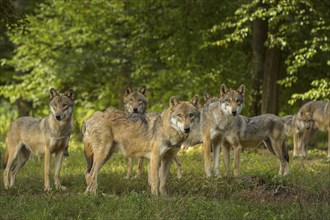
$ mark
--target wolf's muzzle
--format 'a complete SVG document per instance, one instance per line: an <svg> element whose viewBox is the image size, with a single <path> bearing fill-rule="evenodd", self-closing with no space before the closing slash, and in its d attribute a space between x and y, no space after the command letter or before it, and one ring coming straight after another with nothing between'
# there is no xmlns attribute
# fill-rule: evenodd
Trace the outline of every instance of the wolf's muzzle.
<svg viewBox="0 0 330 220"><path fill-rule="evenodd" d="M56 120L60 121L62 119L61 116L62 115L57 115L55 116Z"/></svg>
<svg viewBox="0 0 330 220"><path fill-rule="evenodd" d="M185 133L189 133L191 129L189 128L191 127L185 127L184 130Z"/></svg>

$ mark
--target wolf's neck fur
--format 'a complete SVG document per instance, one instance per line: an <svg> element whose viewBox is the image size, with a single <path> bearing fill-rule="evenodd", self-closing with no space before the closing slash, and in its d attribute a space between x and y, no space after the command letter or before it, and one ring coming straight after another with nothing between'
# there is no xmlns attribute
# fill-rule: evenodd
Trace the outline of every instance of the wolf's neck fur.
<svg viewBox="0 0 330 220"><path fill-rule="evenodd" d="M60 139L64 138L69 137L72 129L72 115L69 116L60 121L56 120L52 114L48 114L50 115L46 118L46 124L49 130L52 137L55 138Z"/></svg>

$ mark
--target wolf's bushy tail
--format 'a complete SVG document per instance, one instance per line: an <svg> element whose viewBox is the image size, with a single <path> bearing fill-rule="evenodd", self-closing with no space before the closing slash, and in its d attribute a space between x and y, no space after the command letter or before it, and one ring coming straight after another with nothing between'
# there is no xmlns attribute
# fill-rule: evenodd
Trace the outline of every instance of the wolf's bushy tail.
<svg viewBox="0 0 330 220"><path fill-rule="evenodd" d="M9 154L8 150L7 148L3 157L2 162L3 169L5 169L7 165Z"/></svg>

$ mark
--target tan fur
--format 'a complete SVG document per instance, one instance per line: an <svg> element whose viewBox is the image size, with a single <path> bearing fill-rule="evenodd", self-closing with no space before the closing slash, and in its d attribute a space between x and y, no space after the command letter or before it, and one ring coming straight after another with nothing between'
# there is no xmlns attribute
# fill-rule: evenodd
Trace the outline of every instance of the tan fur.
<svg viewBox="0 0 330 220"><path fill-rule="evenodd" d="M201 119L201 126L197 129L192 132L184 143L184 145L193 146L197 144L203 143L204 147L204 167L207 178L211 176L211 149L213 149L214 158L214 171L216 175L220 176L219 169L219 160L219 156L221 141L226 130L233 124L234 120L240 113L243 107L245 86L242 85L236 90L229 88L228 89L226 85L222 84L220 88L220 97L211 97L206 92L204 96L206 100L204 107L200 109Z"/></svg>
<svg viewBox="0 0 330 220"><path fill-rule="evenodd" d="M297 128L300 130L306 129L311 131L311 136L316 132L312 130L317 130L317 129L328 132L328 157L330 160L330 118L329 120L330 114L330 102L316 101L310 101L302 106L298 112L296 116L296 120ZM307 153L307 146L310 139L305 140L301 141L301 137L296 132L295 138L298 143L295 150L295 156L305 156Z"/></svg>
<svg viewBox="0 0 330 220"><path fill-rule="evenodd" d="M156 195L160 194L165 196L167 194L165 186L172 160L180 149L180 147L190 133L194 131L199 125L200 114L198 110L199 103L198 101L198 97L195 96L191 102L178 101L175 97L171 97L170 102L170 107L161 113L154 126L154 130L153 137L151 141L151 152L149 176L152 194Z"/></svg>
<svg viewBox="0 0 330 220"><path fill-rule="evenodd" d="M62 94L58 93L53 87L50 91L51 98L50 105L51 114L43 119L38 119L30 117L23 117L19 118L11 124L6 140L7 146L7 156L4 162L5 167L4 172L4 185L6 189L13 186L15 181L16 175L28 159L31 153L38 155L44 156L45 161L44 170L44 187L45 191L51 190L49 177L50 173L51 155L54 152L56 156L55 169L55 174L54 179L56 188L65 189L61 185L59 178L60 169L64 151L68 144L72 127L72 114L74 105L73 101L74 95L72 90L69 90ZM18 155L17 165L13 166L13 163Z"/></svg>
<svg viewBox="0 0 330 220"><path fill-rule="evenodd" d="M287 175L289 171L288 166L289 158L288 151L285 140L286 140L284 124L278 116L271 114L264 114L258 116L252 117L248 117L242 116L236 117L234 122L231 127L226 130L223 141L224 159L225 168L228 176L230 173L230 147L234 147L234 174L235 176L239 175L240 169L240 154L242 146L245 148L252 147L256 147L263 143L272 153L276 155L280 162L280 166L279 175Z"/></svg>
<svg viewBox="0 0 330 220"><path fill-rule="evenodd" d="M164 153L171 156L166 156L165 160L168 167L179 149L178 147L184 140L190 131L198 122L199 116L196 106L198 103L198 98L193 98L192 103L188 102L180 102L172 97L170 102L177 103L170 106L172 107L159 114L149 114L146 118L142 115L128 115L121 111L112 108L102 112L96 112L84 123L83 130L84 131L83 140L89 166L85 174L87 185L85 193L96 193L97 187L97 178L99 171L105 162L111 157L114 152L119 151L127 157L142 157L151 158L149 177L153 194L158 194L157 182L159 177L157 166L155 168L155 160L162 158ZM156 150L152 150L151 146L155 146L154 149L159 148L161 144L167 148L161 150L157 157ZM165 180L163 171L161 174L161 183L163 187L161 191L164 195ZM176 118L179 113L186 120L182 121ZM186 119L187 114L191 116L191 119Z"/></svg>
<svg viewBox="0 0 330 220"><path fill-rule="evenodd" d="M146 94L146 87L142 86L139 91L131 91L133 90L129 87L128 87L125 92L124 101L125 111L129 114L138 114L142 115L146 113L147 105L148 99L147 101ZM130 179L133 175L133 158L128 158L128 165L127 174L125 178ZM175 155L174 161L177 167L177 177L180 178L182 177L182 165L178 157L176 156ZM134 178L136 178L140 176L143 172L143 157L141 157L138 161L138 169L137 173ZM157 118L158 117L160 113L154 113L148 114L148 112L146 117L150 119L148 120L154 120L149 117L153 117Z"/></svg>

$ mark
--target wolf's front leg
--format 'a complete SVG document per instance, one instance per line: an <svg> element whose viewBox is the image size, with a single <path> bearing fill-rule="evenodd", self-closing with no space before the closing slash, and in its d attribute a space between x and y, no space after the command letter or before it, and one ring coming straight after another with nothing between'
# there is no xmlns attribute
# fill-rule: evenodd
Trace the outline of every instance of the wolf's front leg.
<svg viewBox="0 0 330 220"><path fill-rule="evenodd" d="M45 148L44 163L44 191L46 191L46 192L51 190L50 185L50 171L51 157L50 146L46 146Z"/></svg>
<svg viewBox="0 0 330 220"><path fill-rule="evenodd" d="M160 177L160 192L162 196L166 196L167 195L166 186L166 182L170 169L171 164L174 157L176 153L172 152L168 152L161 160L160 171L159 175Z"/></svg>
<svg viewBox="0 0 330 220"><path fill-rule="evenodd" d="M159 172L160 154L160 147L158 143L154 143L153 145L152 143L152 151L150 159L149 179L150 181L151 189L151 193L154 195L158 196L159 192L158 190L159 182Z"/></svg>
<svg viewBox="0 0 330 220"><path fill-rule="evenodd" d="M211 151L211 146L210 133L209 129L205 131L203 139L204 151L204 166L206 177L210 177L211 175L210 163L211 159L210 157Z"/></svg>
<svg viewBox="0 0 330 220"><path fill-rule="evenodd" d="M55 169L54 180L55 188L57 189L66 190L66 187L62 186L59 178L60 171L63 157L64 153L64 151L60 151L56 153Z"/></svg>
<svg viewBox="0 0 330 220"><path fill-rule="evenodd" d="M242 147L241 146L239 143L233 145L234 149L234 175L235 177L239 176L240 172L240 156Z"/></svg>

